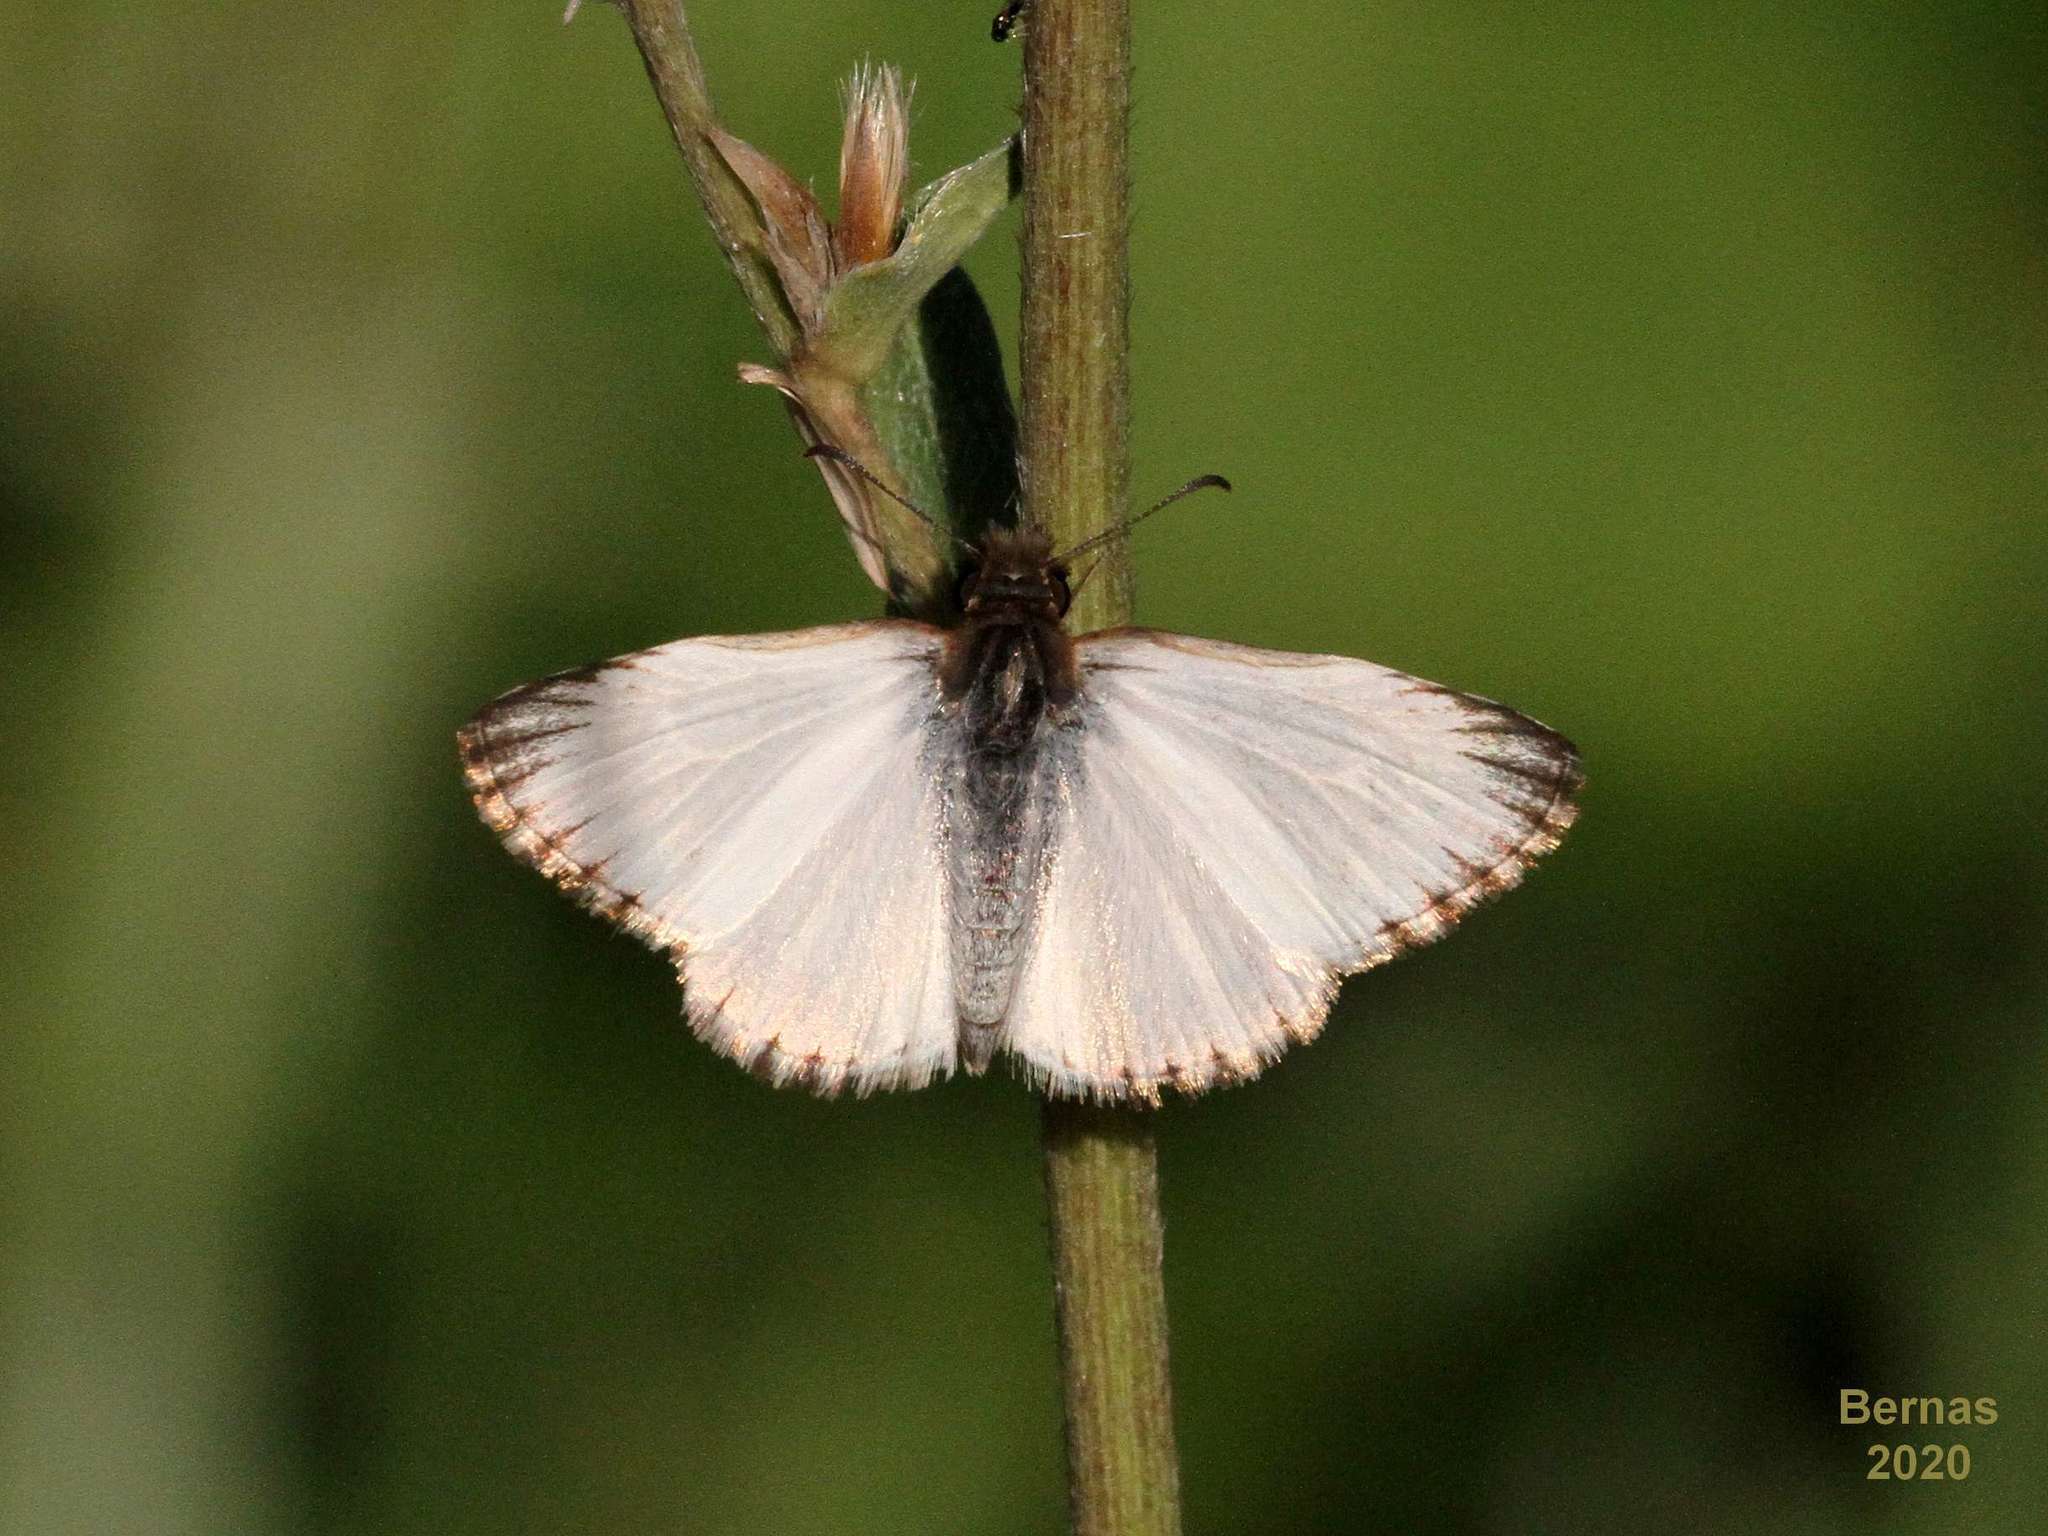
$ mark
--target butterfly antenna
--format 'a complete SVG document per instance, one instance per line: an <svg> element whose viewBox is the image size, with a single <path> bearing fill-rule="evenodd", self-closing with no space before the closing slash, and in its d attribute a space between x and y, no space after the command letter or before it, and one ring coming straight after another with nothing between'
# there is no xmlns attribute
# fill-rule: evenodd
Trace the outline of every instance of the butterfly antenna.
<svg viewBox="0 0 2048 1536"><path fill-rule="evenodd" d="M1113 539L1124 535L1137 525L1156 513L1198 491L1213 488L1229 492L1234 488L1222 475L1206 474L1192 480L1142 512L1058 554L1055 558L1067 561Z"/></svg>
<svg viewBox="0 0 2048 1536"><path fill-rule="evenodd" d="M857 459L834 445L821 443L806 448L804 457L825 460L839 464L888 497L939 534L962 548L971 550L974 546L887 484Z"/></svg>
<svg viewBox="0 0 2048 1536"><path fill-rule="evenodd" d="M1089 565L1082 575L1071 584L1069 591L1069 602L1078 595L1101 566L1101 558L1097 557Z"/></svg>

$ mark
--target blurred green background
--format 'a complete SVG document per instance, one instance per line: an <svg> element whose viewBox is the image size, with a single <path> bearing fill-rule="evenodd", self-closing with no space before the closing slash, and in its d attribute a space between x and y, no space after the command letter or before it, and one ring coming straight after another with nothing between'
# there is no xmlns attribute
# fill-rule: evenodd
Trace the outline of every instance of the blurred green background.
<svg viewBox="0 0 2048 1536"><path fill-rule="evenodd" d="M1328 1035L1257 1083L1163 1115L1169 1283L1190 1531L2033 1532L2048 1501L2048 1225L2042 470L2048 402L2048 35L2036 6L1303 4L1138 9L1136 487L1145 499L1206 470L1240 487L1153 523L1138 541L1141 619L1254 643L1355 653L1510 701L1577 738L1591 773L1582 823L1533 881L1445 945L1351 984ZM666 964L582 914L497 848L459 788L453 726L512 683L680 635L833 622L877 609L775 399L732 378L766 351L700 223L624 27L602 7L561 31L554 4L77 4L10 8L0 49L0 702L9 857L0 1071L0 1528L9 1533L1042 1532L1059 1527L1062 1479L1033 1103L1001 1078L855 1104L771 1093L687 1038ZM1019 53L986 40L994 4L698 0L692 14L733 128L827 187L836 161L836 80L867 53L914 73L917 181L984 151L1013 127ZM1997 1397L1998 1424L1935 1436L1840 1427L1840 1389ZM1877 1439L1967 1443L1966 1484L1867 1482ZM971 261L1006 338L1014 338L1014 212Z"/></svg>

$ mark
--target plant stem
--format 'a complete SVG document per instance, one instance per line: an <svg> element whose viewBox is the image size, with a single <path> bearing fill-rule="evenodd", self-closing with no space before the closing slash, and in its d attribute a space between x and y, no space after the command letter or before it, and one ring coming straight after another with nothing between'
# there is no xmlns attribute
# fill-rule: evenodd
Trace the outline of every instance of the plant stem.
<svg viewBox="0 0 2048 1536"><path fill-rule="evenodd" d="M615 0L629 26L655 92L718 244L779 356L787 356L799 342L799 329L764 252L749 235L759 223L746 191L732 175L710 136L718 123L681 0Z"/></svg>
<svg viewBox="0 0 2048 1536"><path fill-rule="evenodd" d="M1177 1454L1173 1437L1156 1152L1151 1119L1145 1112L1048 1099L1043 1110L1045 1164L1065 1415L1071 1526L1077 1536L1175 1536L1181 1529Z"/></svg>
<svg viewBox="0 0 2048 1536"><path fill-rule="evenodd" d="M1128 502L1128 140L1130 43L1127 0L1035 0L1025 31L1023 287L1020 334L1023 507L1027 520L1050 531L1057 548L1079 543L1123 516ZM1129 621L1131 594L1127 547L1117 540L1074 604L1069 623L1081 632Z"/></svg>
<svg viewBox="0 0 2048 1536"><path fill-rule="evenodd" d="M1049 531L1057 548L1079 543L1123 516L1128 502L1128 137L1130 36L1127 0L1035 0L1025 30L1023 299L1021 329L1023 504L1026 521ZM1172 1426L1156 1151L1149 1113L1048 1099L1043 1110L1044 1155L1064 1403L1072 1530L1079 1536L1176 1536L1180 1529L1178 1467ZM1081 631L1129 621L1131 589L1127 551L1118 540L1078 596L1070 620Z"/></svg>

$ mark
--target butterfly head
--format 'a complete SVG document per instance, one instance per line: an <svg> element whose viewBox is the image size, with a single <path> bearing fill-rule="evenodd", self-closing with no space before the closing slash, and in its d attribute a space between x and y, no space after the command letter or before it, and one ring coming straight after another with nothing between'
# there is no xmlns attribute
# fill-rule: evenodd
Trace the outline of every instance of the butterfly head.
<svg viewBox="0 0 2048 1536"><path fill-rule="evenodd" d="M1066 565L1053 557L1049 538L1039 529L991 529L962 574L958 591L960 611L972 622L997 624L1010 623L1059 624L1072 601Z"/></svg>

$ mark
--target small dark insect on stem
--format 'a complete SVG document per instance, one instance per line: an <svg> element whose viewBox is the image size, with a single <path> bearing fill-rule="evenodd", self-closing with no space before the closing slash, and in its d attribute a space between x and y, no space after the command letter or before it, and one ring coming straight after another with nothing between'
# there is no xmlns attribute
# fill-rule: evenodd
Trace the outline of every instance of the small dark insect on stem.
<svg viewBox="0 0 2048 1536"><path fill-rule="evenodd" d="M991 28L992 39L998 43L1006 42L1019 31L1025 15L1033 0L1011 0L994 19Z"/></svg>

